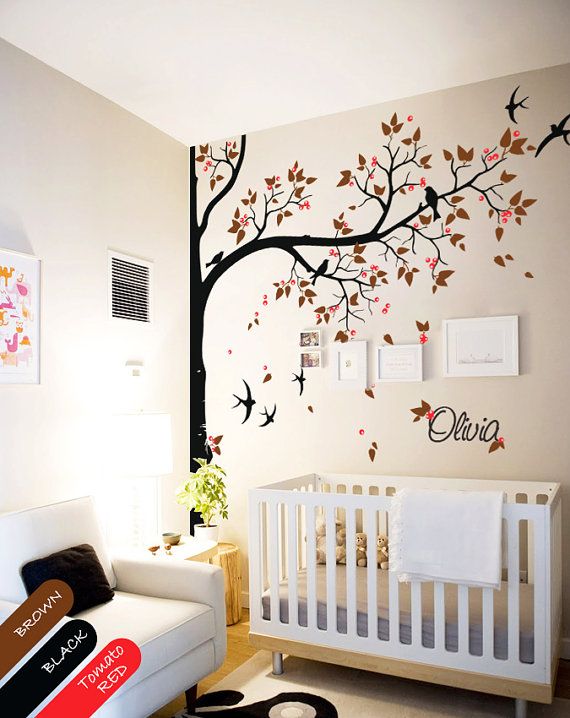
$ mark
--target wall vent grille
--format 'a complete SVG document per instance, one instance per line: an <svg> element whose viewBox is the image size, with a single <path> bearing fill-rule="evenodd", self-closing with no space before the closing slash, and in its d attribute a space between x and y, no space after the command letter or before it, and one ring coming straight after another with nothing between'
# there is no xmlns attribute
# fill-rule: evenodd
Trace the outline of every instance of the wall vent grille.
<svg viewBox="0 0 570 718"><path fill-rule="evenodd" d="M152 278L152 263L132 257L110 251L109 256L109 300L110 314L112 318L148 323L151 321Z"/></svg>

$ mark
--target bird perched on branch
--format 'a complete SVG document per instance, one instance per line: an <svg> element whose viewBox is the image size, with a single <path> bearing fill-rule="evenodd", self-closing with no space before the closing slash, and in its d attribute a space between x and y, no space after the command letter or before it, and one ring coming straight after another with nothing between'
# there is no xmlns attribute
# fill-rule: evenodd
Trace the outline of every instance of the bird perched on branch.
<svg viewBox="0 0 570 718"><path fill-rule="evenodd" d="M426 202L428 206L432 209L433 213L433 219L436 220L441 217L437 210L438 200L438 196L434 188L428 185L425 189Z"/></svg>
<svg viewBox="0 0 570 718"><path fill-rule="evenodd" d="M569 114L557 124L551 124L550 128L550 132L541 142L536 150L535 157L537 157L548 144L554 139L558 137L562 137L565 143L570 146L569 138L570 134L570 129L566 131L565 127L566 123L570 117L570 114Z"/></svg>
<svg viewBox="0 0 570 718"><path fill-rule="evenodd" d="M251 391L249 386L245 380L242 380L245 386L246 390L246 398L241 398L234 394L233 396L237 399L237 403L231 408L236 408L241 405L245 407L246 411L244 421L243 419L242 424L246 422L250 417L252 409L256 402L252 397Z"/></svg>
<svg viewBox="0 0 570 718"><path fill-rule="evenodd" d="M224 253L223 251L219 251L208 263L206 263L205 267L207 268L213 265L217 264L222 260Z"/></svg>
<svg viewBox="0 0 570 718"><path fill-rule="evenodd" d="M324 259L315 272L312 276L312 285L315 285L315 283L318 277L323 276L326 272L328 268L328 263L329 265L328 259Z"/></svg>
<svg viewBox="0 0 570 718"><path fill-rule="evenodd" d="M509 103L504 107L508 112L510 118L512 122L518 124L515 115L515 111L519 108L529 109L524 103L524 102L529 99L527 95L522 101L515 101L516 94L520 87L519 84L513 92L510 98Z"/></svg>

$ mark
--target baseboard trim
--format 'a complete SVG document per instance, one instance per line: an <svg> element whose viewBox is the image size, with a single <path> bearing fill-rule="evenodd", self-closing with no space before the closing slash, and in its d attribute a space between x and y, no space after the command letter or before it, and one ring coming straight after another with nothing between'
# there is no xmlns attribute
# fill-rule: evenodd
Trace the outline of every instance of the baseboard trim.
<svg viewBox="0 0 570 718"><path fill-rule="evenodd" d="M561 647L560 658L566 660L570 660L570 637L563 637L561 640Z"/></svg>

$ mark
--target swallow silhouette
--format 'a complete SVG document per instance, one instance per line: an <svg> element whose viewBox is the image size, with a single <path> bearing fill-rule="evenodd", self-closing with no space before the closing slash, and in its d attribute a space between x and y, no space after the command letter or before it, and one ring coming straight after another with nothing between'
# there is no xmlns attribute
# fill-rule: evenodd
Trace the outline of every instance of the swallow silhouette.
<svg viewBox="0 0 570 718"><path fill-rule="evenodd" d="M304 389L304 381L305 383L306 379L304 376L304 370L302 367L300 375L293 373L293 377L292 382L298 381L299 385L299 393L300 397L303 393Z"/></svg>
<svg viewBox="0 0 570 718"><path fill-rule="evenodd" d="M316 285L315 284L316 281L319 276L323 276L326 272L327 271L329 262L328 259L324 259L315 272L312 276L312 285Z"/></svg>
<svg viewBox="0 0 570 718"><path fill-rule="evenodd" d="M433 187L427 186L425 189L426 202L428 206L432 209L433 213L433 219L436 220L442 216L437 212L438 199L439 199L437 194Z"/></svg>
<svg viewBox="0 0 570 718"><path fill-rule="evenodd" d="M207 268L213 265L217 264L222 260L224 253L223 251L219 251L208 263L206 263L205 267Z"/></svg>
<svg viewBox="0 0 570 718"><path fill-rule="evenodd" d="M235 394L233 395L237 400L237 404L231 408L236 408L242 405L244 406L246 411L244 419L241 423L245 423L249 419L251 415L252 409L256 402L252 397L251 391L249 386L245 380L242 380L245 386L246 390L246 398L241 398Z"/></svg>
<svg viewBox="0 0 570 718"><path fill-rule="evenodd" d="M259 425L260 427L264 427L270 424L270 423L274 423L274 419L276 412L276 405L274 404L273 412L269 414L267 407L265 406L263 412L260 412L260 415L265 416L266 418L263 424Z"/></svg>
<svg viewBox="0 0 570 718"><path fill-rule="evenodd" d="M510 118L512 122L518 124L514 114L516 110L521 107L525 109L529 108L523 103L530 98L527 97L520 101L515 101L516 93L521 88L519 84L513 92L510 98L509 103L504 107L508 112Z"/></svg>
<svg viewBox="0 0 570 718"><path fill-rule="evenodd" d="M566 123L570 117L570 113L557 124L550 124L550 132L541 142L536 150L535 157L537 157L547 145L553 140L559 137L563 138L565 143L570 146L569 138L570 134L570 129L566 131L565 127Z"/></svg>

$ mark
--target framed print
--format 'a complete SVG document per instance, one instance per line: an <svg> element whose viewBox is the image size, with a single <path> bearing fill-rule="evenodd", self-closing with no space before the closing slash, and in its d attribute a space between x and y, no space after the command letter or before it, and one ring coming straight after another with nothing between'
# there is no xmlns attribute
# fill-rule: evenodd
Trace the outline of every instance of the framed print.
<svg viewBox="0 0 570 718"><path fill-rule="evenodd" d="M443 341L444 377L469 377L514 376L519 374L518 330L518 316L503 316L499 317L443 320Z"/></svg>
<svg viewBox="0 0 570 718"><path fill-rule="evenodd" d="M0 249L0 384L39 384L40 378L40 260L32 256Z"/></svg>
<svg viewBox="0 0 570 718"><path fill-rule="evenodd" d="M377 373L376 378L378 382L421 382L423 378L422 355L422 344L410 344L408 345L384 345L377 348Z"/></svg>
<svg viewBox="0 0 570 718"><path fill-rule="evenodd" d="M321 350L317 350L315 351L309 351L301 352L300 357L300 366L303 368L321 368L322 364Z"/></svg>
<svg viewBox="0 0 570 718"><path fill-rule="evenodd" d="M333 346L332 371L333 384L343 388L364 389L367 385L367 341L350 341L343 344L337 343Z"/></svg>
<svg viewBox="0 0 570 718"><path fill-rule="evenodd" d="M299 346L304 349L305 348L319 348L321 345L321 333L319 329L313 329L309 330L304 330L299 333Z"/></svg>

